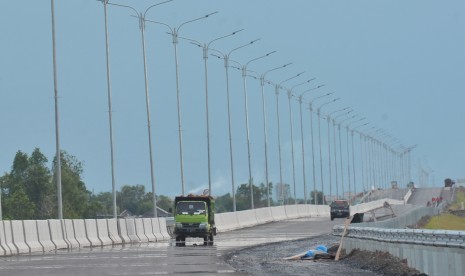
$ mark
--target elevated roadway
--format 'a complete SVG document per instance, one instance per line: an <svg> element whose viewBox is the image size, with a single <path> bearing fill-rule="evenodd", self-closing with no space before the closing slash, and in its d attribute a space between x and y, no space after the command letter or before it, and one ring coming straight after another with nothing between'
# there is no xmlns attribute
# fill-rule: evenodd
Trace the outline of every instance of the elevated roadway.
<svg viewBox="0 0 465 276"><path fill-rule="evenodd" d="M332 221L328 218L304 218L272 223L224 233L217 234L214 246L203 246L203 240L197 239L187 240L186 247L176 247L172 241L168 242L112 246L97 248L84 248L68 251L61 251L51 254L40 254L5 257L0 259L0 275L18 276L23 275L46 276L57 275L63 276L70 275L218 275L241 275L224 262L224 256L234 250L253 245L312 237L324 234L331 233L333 226L342 223L342 219Z"/></svg>

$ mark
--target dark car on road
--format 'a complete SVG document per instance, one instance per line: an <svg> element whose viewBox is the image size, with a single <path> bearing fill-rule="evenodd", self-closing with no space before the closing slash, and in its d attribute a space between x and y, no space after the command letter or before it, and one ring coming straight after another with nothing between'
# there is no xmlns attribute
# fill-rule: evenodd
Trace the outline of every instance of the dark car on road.
<svg viewBox="0 0 465 276"><path fill-rule="evenodd" d="M349 204L347 200L334 200L330 205L330 216L332 221L335 218L346 218L350 216L350 211Z"/></svg>

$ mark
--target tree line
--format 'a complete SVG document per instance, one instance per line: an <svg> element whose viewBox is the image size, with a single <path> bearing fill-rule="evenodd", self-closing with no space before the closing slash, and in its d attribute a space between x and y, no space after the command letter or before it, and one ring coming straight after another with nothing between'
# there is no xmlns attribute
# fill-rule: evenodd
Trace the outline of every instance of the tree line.
<svg viewBox="0 0 465 276"><path fill-rule="evenodd" d="M30 219L50 219L57 218L57 193L55 169L56 165L56 156L51 163L51 168L48 167L48 158L37 148L29 155L21 151L17 152L12 163L11 170L0 177L0 191L3 219L21 220ZM88 190L82 176L84 171L83 163L74 156L63 150L60 155L61 161L61 172L63 217L69 219L110 217L113 212L113 197L111 192L102 192L95 194ZM136 216L153 217L152 193L145 191L145 185L135 185L123 185L120 190L116 192L117 210L118 215L124 211ZM286 192L285 201L275 201L272 197L273 183L269 183L268 187L263 183L257 185L253 184L254 208L268 207L268 188L270 192L270 205L293 204L294 200ZM250 191L250 184L239 184L236 193L236 207L238 211L251 208ZM216 197L216 209L217 213L233 211L233 199L230 193ZM157 195L157 207L167 211L173 207L173 198L162 195ZM318 191L319 203L324 195ZM303 199L297 199L297 203L303 203ZM312 192L310 202L314 202Z"/></svg>

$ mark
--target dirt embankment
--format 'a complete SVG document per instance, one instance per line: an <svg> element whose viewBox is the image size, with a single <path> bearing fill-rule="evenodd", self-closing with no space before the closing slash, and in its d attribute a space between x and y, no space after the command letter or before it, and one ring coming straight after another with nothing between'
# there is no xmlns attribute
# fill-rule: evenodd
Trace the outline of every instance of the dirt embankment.
<svg viewBox="0 0 465 276"><path fill-rule="evenodd" d="M238 271L252 275L309 275L328 276L333 275L356 276L362 275L415 276L425 275L414 269L408 267L405 261L385 253L380 252L354 251L337 262L329 259L311 260L284 260L283 258L295 255L302 252L315 248L319 245L325 245L329 248L334 249L334 245L338 244L340 238L330 235L326 235L313 238L293 241L270 244L252 247L233 252L225 257L227 263L228 263Z"/></svg>

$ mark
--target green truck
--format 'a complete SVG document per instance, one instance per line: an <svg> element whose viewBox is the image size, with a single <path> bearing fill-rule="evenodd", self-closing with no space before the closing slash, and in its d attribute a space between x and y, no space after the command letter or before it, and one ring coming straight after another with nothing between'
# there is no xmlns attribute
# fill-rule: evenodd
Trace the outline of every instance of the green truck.
<svg viewBox="0 0 465 276"><path fill-rule="evenodd" d="M214 237L216 234L216 230L214 218L215 209L213 197L209 196L187 195L189 196L179 196L175 197L174 216L175 223L174 228L174 233L176 241L176 246L185 246L185 241L187 237L195 237L204 239L204 245L213 245Z"/></svg>

